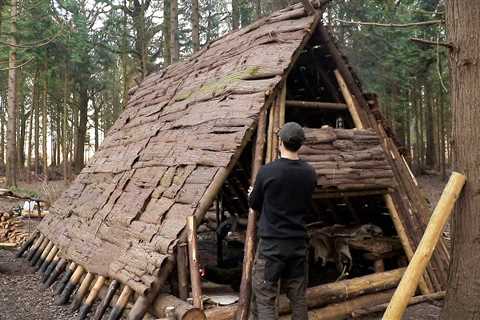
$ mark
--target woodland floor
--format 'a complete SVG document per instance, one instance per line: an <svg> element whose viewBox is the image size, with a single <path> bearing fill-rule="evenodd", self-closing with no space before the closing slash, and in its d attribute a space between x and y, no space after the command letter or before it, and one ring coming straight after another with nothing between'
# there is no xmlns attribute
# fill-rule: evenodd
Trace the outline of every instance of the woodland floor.
<svg viewBox="0 0 480 320"><path fill-rule="evenodd" d="M55 306L52 289L42 290L40 286L40 277L30 266L19 259L15 259L14 252L0 249L0 320L26 320L30 319L41 320L64 320L75 319L76 315L70 312L69 307ZM438 303L423 303L409 307L404 318L408 320L435 320L439 318L441 307ZM41 198L47 198L52 202L65 187L63 181L53 181L47 185L38 182L31 184L20 183L20 189L38 192ZM438 176L421 176L418 181L433 205L436 203L445 184ZM365 320L381 319L382 314L361 318ZM12 206L12 202L6 203L0 199L0 208L7 206ZM450 238L448 227L445 233L446 239Z"/></svg>

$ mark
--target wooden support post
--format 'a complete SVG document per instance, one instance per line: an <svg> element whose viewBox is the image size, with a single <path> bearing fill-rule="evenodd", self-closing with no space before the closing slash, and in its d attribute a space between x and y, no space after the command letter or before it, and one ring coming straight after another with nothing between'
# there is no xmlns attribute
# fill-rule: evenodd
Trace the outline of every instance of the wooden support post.
<svg viewBox="0 0 480 320"><path fill-rule="evenodd" d="M43 241L44 239L45 238L43 234L40 234L36 241L35 241L34 245L33 245L28 253L27 257L27 261L31 261L36 252Z"/></svg>
<svg viewBox="0 0 480 320"><path fill-rule="evenodd" d="M322 102L316 101L303 101L291 100L287 100L286 102L286 106L288 107L297 108L310 109L325 110L340 111L344 111L348 110L347 104L341 103Z"/></svg>
<svg viewBox="0 0 480 320"><path fill-rule="evenodd" d="M441 197L431 217L421 241L396 291L382 319L394 320L402 318L408 302L413 295L418 284L419 279L424 272L436 246L437 243L441 236L444 227L450 216L455 203L458 198L466 180L465 176L454 171L449 181L443 192Z"/></svg>
<svg viewBox="0 0 480 320"><path fill-rule="evenodd" d="M105 296L98 306L95 313L93 317L93 320L101 320L103 316L114 296L120 285L120 283L116 280L112 280Z"/></svg>
<svg viewBox="0 0 480 320"><path fill-rule="evenodd" d="M251 292L252 270L254 261L255 253L256 223L256 211L249 209L245 243L243 267L238 306L238 309L236 310L235 319L240 320L244 320L248 319L250 307ZM258 172L265 159L264 157L265 145L267 143L265 134L266 128L266 117L265 112L261 112L258 121L256 142L254 154L254 159L251 172L251 184L253 187ZM271 129L269 122L268 130L268 134L270 134ZM267 159L268 157L268 147L267 149Z"/></svg>
<svg viewBox="0 0 480 320"><path fill-rule="evenodd" d="M48 266L56 255L58 251L58 248L55 246L53 246L48 254L41 265L39 269L40 272L43 273L45 272Z"/></svg>
<svg viewBox="0 0 480 320"><path fill-rule="evenodd" d="M51 274L55 269L60 259L59 253L57 251L57 253L52 260L48 265L44 273L43 273L41 281L43 285L47 281Z"/></svg>
<svg viewBox="0 0 480 320"><path fill-rule="evenodd" d="M71 295L75 289L85 271L85 270L82 266L78 265L70 278L68 282L63 289L61 294L59 295L55 301L55 304L59 305L63 305L68 303L69 300Z"/></svg>
<svg viewBox="0 0 480 320"><path fill-rule="evenodd" d="M266 160L267 163L272 161L273 140L274 128L274 107L270 107L268 111L268 129L266 143L267 143Z"/></svg>
<svg viewBox="0 0 480 320"><path fill-rule="evenodd" d="M94 278L94 274L88 272L84 278L74 298L72 303L71 310L74 312L79 309L82 303L83 298L87 295L89 289L92 282Z"/></svg>
<svg viewBox="0 0 480 320"><path fill-rule="evenodd" d="M342 76L338 70L335 70L334 72L338 82L340 88L345 99L346 103L351 115L354 122L356 128L361 129L365 128L364 127L360 118L358 111L358 105L356 99L351 94Z"/></svg>
<svg viewBox="0 0 480 320"><path fill-rule="evenodd" d="M279 128L282 128L285 123L286 113L286 102L287 104L286 98L287 90L286 81L283 82L283 84L280 99L280 103L279 122Z"/></svg>
<svg viewBox="0 0 480 320"><path fill-rule="evenodd" d="M25 252L33 245L35 241L39 236L39 232L37 231L35 231L28 241L24 242L23 244L17 252L16 254L16 258L18 258L22 257Z"/></svg>
<svg viewBox="0 0 480 320"><path fill-rule="evenodd" d="M196 225L195 216L188 216L187 219L188 241L189 264L190 268L190 274L192 291L193 305L198 308L203 309L202 293L200 272L199 271L198 261L197 240Z"/></svg>
<svg viewBox="0 0 480 320"><path fill-rule="evenodd" d="M388 193L384 197L385 202L390 214L393 223L405 253L409 261L413 258L414 253L411 245L406 231L401 220L392 198ZM419 287L422 294L427 294L431 293L425 281L422 276L419 281Z"/></svg>
<svg viewBox="0 0 480 320"><path fill-rule="evenodd" d="M162 267L162 271L160 275L152 285L151 289L147 295L138 297L128 315L128 320L142 320L144 317L148 309L158 295L161 289L164 285L171 273L174 268L175 262L171 259L165 262Z"/></svg>
<svg viewBox="0 0 480 320"><path fill-rule="evenodd" d="M189 295L188 267L187 250L187 243L179 243L177 246L177 270L179 298L186 301Z"/></svg>
<svg viewBox="0 0 480 320"><path fill-rule="evenodd" d="M129 286L125 285L119 297L108 318L108 320L116 320L120 319L125 308L130 298L133 293L133 291Z"/></svg>
<svg viewBox="0 0 480 320"><path fill-rule="evenodd" d="M87 318L88 314L98 295L102 287L104 286L106 278L103 276L98 276L96 280L94 285L90 291L87 297L82 305L79 310L79 313L78 320L83 320Z"/></svg>

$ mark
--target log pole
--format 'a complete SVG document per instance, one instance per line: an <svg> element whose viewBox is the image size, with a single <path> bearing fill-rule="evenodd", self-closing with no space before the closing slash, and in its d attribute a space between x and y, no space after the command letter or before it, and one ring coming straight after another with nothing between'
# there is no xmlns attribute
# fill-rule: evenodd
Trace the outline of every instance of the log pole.
<svg viewBox="0 0 480 320"><path fill-rule="evenodd" d="M83 274L84 274L85 270L82 266L78 265L70 278L68 282L63 289L61 294L59 295L55 301L55 304L59 305L63 305L68 303L69 300L71 295L80 281Z"/></svg>
<svg viewBox="0 0 480 320"><path fill-rule="evenodd" d="M358 107L357 102L350 92L346 83L344 79L338 70L334 71L338 83L346 102L348 109L349 110L353 120L356 128L359 129L363 129L364 127L361 120L360 116L358 112Z"/></svg>
<svg viewBox="0 0 480 320"><path fill-rule="evenodd" d="M51 286L57 279L67 266L68 262L64 258L60 259L51 273L45 281L45 282L42 286L43 290Z"/></svg>
<svg viewBox="0 0 480 320"><path fill-rule="evenodd" d="M108 288L107 292L105 296L98 306L94 315L92 319L95 320L101 320L104 314L111 302L114 296L120 285L120 283L116 280L112 280Z"/></svg>
<svg viewBox="0 0 480 320"><path fill-rule="evenodd" d="M386 194L384 197L385 202L390 214L393 223L405 253L409 261L413 258L414 252L410 243L408 236L395 205L393 200L390 194ZM419 280L419 286L421 293L425 295L431 293L427 285L423 276Z"/></svg>
<svg viewBox="0 0 480 320"><path fill-rule="evenodd" d="M279 124L279 128L282 128L285 123L286 115L286 102L287 104L286 98L287 90L286 81L284 81L281 93L280 102Z"/></svg>
<svg viewBox="0 0 480 320"><path fill-rule="evenodd" d="M376 273L360 277L321 285L313 287L307 289L306 296L307 307L310 309L322 307L329 304L336 303L355 298L362 295L378 292L395 288L399 282L406 268L400 268L393 270L380 273ZM237 306L228 306L226 307L220 307L206 310L207 319L218 320L231 319L237 309ZM291 312L290 304L288 299L285 295L281 295L279 299L279 313L283 315Z"/></svg>
<svg viewBox="0 0 480 320"><path fill-rule="evenodd" d="M404 313L410 299L413 296L421 276L424 272L431 257L445 225L449 218L455 203L458 198L466 180L465 176L457 172L453 172L431 217L424 234L414 255L408 266L406 271L382 319L394 320L401 319Z"/></svg>
<svg viewBox="0 0 480 320"><path fill-rule="evenodd" d="M43 285L47 281L51 274L55 269L60 259L59 253L57 251L57 253L52 260L48 265L44 273L43 273L41 281Z"/></svg>
<svg viewBox="0 0 480 320"><path fill-rule="evenodd" d="M90 291L87 297L82 305L79 310L79 313L78 320L82 320L86 319L91 309L91 308L99 294L100 290L101 290L105 283L106 278L103 276L98 276L96 280L94 285Z"/></svg>
<svg viewBox="0 0 480 320"><path fill-rule="evenodd" d="M202 293L201 284L201 279L199 270L198 259L197 240L196 225L195 216L187 216L188 244L189 264L190 272L190 276L192 291L193 305L198 308L203 309Z"/></svg>
<svg viewBox="0 0 480 320"><path fill-rule="evenodd" d="M205 320L207 319L204 312L200 309L172 295L161 293L155 300L152 304L149 312L159 318L163 318L167 316L166 313L166 308L170 307L174 307L175 311L176 319L181 320Z"/></svg>
<svg viewBox="0 0 480 320"><path fill-rule="evenodd" d="M32 267L36 265L37 262L40 258L50 241L48 238L44 238L44 239L38 249L36 250L35 254L30 262L30 264Z"/></svg>
<svg viewBox="0 0 480 320"><path fill-rule="evenodd" d="M38 237L39 236L39 232L37 231L35 231L28 241L24 242L23 244L17 252L16 254L16 258L18 258L22 257L25 252L33 245L35 241Z"/></svg>
<svg viewBox="0 0 480 320"><path fill-rule="evenodd" d="M46 258L50 253L54 246L53 242L49 241L49 242L43 251L38 260L35 264L34 267L35 271L38 271L43 264Z"/></svg>
<svg viewBox="0 0 480 320"><path fill-rule="evenodd" d="M31 261L33 258L33 257L38 249L40 245L44 239L45 238L43 234L40 234L39 236L33 245L28 253L27 257L27 261Z"/></svg>
<svg viewBox="0 0 480 320"><path fill-rule="evenodd" d="M72 262L69 266L65 271L62 277L58 283L55 289L55 293L56 295L60 295L68 282L70 278L73 274L77 267L76 263Z"/></svg>
<svg viewBox="0 0 480 320"><path fill-rule="evenodd" d="M88 272L84 278L74 298L72 303L71 310L74 312L79 309L82 303L83 298L87 295L88 291L93 280L95 276L92 273Z"/></svg>
<svg viewBox="0 0 480 320"><path fill-rule="evenodd" d="M108 320L116 320L120 319L125 308L129 300L133 293L133 291L129 286L125 285L121 293L108 318Z"/></svg>
<svg viewBox="0 0 480 320"><path fill-rule="evenodd" d="M235 314L235 319L240 320L244 320L248 319L250 307L251 291L252 271L255 254L256 222L256 212L249 208L244 254L243 269L239 297L238 308ZM266 113L261 111L258 122L256 141L254 155L254 159L251 172L251 184L253 187L258 172L265 159L265 146L267 142L270 147L271 142L266 140L266 131L267 127L266 122ZM268 136L270 140L271 122L272 124L271 118L268 127ZM267 146L267 158L269 157L268 150L272 148ZM270 110L271 115L274 110Z"/></svg>
<svg viewBox="0 0 480 320"><path fill-rule="evenodd" d="M179 243L177 246L177 266L178 288L179 298L185 301L187 300L189 294L188 291L189 284L188 277L188 270L187 247L187 243Z"/></svg>
<svg viewBox="0 0 480 320"><path fill-rule="evenodd" d="M44 260L39 269L39 271L43 274L46 270L48 266L56 255L58 251L58 247L57 247L54 245Z"/></svg>
<svg viewBox="0 0 480 320"><path fill-rule="evenodd" d="M316 101L305 101L291 100L287 100L286 102L286 106L292 108L298 108L311 109L324 110L341 111L348 110L347 104L341 103L322 102Z"/></svg>

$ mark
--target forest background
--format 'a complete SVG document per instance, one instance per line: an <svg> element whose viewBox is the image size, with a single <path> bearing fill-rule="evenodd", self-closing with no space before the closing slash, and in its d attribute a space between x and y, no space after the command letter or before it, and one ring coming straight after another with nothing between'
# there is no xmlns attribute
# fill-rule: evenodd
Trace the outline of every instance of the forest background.
<svg viewBox="0 0 480 320"><path fill-rule="evenodd" d="M282 0L50 0L0 0L0 175L6 174L8 186L15 186L18 180L44 180L63 177L67 182L82 169L88 159L100 145L105 134L126 105L129 90L150 73L183 59L229 31L243 27L272 12L298 1ZM434 172L445 176L451 164L451 112L448 89L448 54L444 21L445 10L443 0L333 0L324 14L324 23L329 26L338 43L363 82L365 91L377 93L385 116L408 152L415 173Z"/></svg>

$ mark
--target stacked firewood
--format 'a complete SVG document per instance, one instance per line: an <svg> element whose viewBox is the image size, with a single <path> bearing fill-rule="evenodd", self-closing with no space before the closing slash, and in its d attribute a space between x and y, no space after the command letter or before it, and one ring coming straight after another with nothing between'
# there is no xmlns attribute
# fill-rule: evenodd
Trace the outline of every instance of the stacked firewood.
<svg viewBox="0 0 480 320"><path fill-rule="evenodd" d="M5 243L20 244L26 241L30 237L31 233L34 228L34 222L28 221L28 222L10 212L0 212L0 242Z"/></svg>

